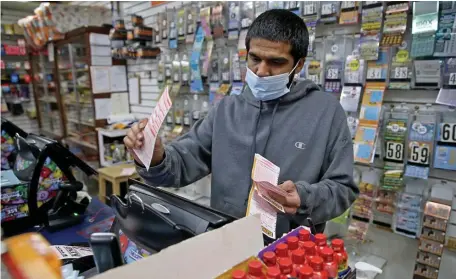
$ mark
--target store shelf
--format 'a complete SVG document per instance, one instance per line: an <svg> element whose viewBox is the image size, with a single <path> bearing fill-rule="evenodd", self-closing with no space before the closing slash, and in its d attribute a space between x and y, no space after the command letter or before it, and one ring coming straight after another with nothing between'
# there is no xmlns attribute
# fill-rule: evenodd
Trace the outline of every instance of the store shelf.
<svg viewBox="0 0 456 279"><path fill-rule="evenodd" d="M65 138L70 142L74 144L82 146L93 150L97 150L97 146L93 144L86 142L77 137L73 136Z"/></svg>
<svg viewBox="0 0 456 279"><path fill-rule="evenodd" d="M112 137L110 138L125 136L127 134L128 130L129 129L115 130L100 129L102 128L96 130L102 135L108 137Z"/></svg>
<svg viewBox="0 0 456 279"><path fill-rule="evenodd" d="M62 74L68 73L72 73L72 69L71 68L69 69L59 69L59 73ZM75 69L75 72L78 73L84 72L88 72L88 69L84 68L80 69Z"/></svg>
<svg viewBox="0 0 456 279"><path fill-rule="evenodd" d="M50 103L57 103L57 102L56 98L48 97L43 97L39 98L40 103L41 102Z"/></svg>
<svg viewBox="0 0 456 279"><path fill-rule="evenodd" d="M47 137L55 139L59 139L63 136L61 135L59 135L51 131L44 128L41 128L40 131L40 133Z"/></svg>
<svg viewBox="0 0 456 279"><path fill-rule="evenodd" d="M67 121L70 122L78 124L87 126L91 127L95 127L94 123L89 122L85 121L83 121L79 122L78 120L69 118L68 117Z"/></svg>

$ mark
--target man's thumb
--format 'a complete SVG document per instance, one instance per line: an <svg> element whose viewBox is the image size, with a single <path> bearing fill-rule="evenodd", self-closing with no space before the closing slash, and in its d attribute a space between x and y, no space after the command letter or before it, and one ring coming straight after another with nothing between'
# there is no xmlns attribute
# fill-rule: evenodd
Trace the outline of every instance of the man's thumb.
<svg viewBox="0 0 456 279"><path fill-rule="evenodd" d="M139 126L140 129L144 129L144 128L147 124L148 119L144 119L140 121Z"/></svg>

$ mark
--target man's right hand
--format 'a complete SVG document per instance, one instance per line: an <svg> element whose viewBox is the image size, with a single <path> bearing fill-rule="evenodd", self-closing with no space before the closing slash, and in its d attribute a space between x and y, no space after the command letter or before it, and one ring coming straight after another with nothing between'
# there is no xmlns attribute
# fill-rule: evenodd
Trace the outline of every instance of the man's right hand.
<svg viewBox="0 0 456 279"><path fill-rule="evenodd" d="M143 147L144 140L144 136L143 131L147 123L148 119L144 119L134 124L127 133L127 136L124 137L124 143L128 150L134 158L137 163L141 163L141 162L132 149L139 149ZM164 147L161 141L160 137L157 137L154 148L153 157L150 166L155 166L159 164L163 161L164 157Z"/></svg>

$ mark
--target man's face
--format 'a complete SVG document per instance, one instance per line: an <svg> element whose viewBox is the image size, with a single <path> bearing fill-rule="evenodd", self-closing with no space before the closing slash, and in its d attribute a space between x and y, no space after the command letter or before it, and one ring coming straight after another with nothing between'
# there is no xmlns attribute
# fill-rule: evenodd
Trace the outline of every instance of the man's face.
<svg viewBox="0 0 456 279"><path fill-rule="evenodd" d="M258 76L261 77L273 76L286 73L290 73L294 66L294 59L290 52L291 50L291 44L284 42L276 42L258 38L254 38L250 40L250 48L248 53L247 64L248 68ZM295 73L300 72L302 68L304 59L300 59L296 68Z"/></svg>

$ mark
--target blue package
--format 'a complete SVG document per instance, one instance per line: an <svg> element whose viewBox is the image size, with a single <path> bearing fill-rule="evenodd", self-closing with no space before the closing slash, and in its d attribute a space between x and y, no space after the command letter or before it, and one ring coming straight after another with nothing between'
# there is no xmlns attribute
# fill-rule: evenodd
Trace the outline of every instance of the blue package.
<svg viewBox="0 0 456 279"><path fill-rule="evenodd" d="M372 103L377 103L382 101L383 93L383 91L373 91L371 92L370 101Z"/></svg>
<svg viewBox="0 0 456 279"><path fill-rule="evenodd" d="M364 106L364 118L365 120L369 120L378 121L379 120L379 116L380 108L375 106L373 107L366 106L365 108Z"/></svg>
<svg viewBox="0 0 456 279"><path fill-rule="evenodd" d="M434 164L434 168L450 170L456 170L456 147L452 146L441 145L437 145L436 148L435 153Z"/></svg>
<svg viewBox="0 0 456 279"><path fill-rule="evenodd" d="M367 160L369 160L371 156L372 150L372 146L367 144L359 144L358 147L356 157L361 158Z"/></svg>

